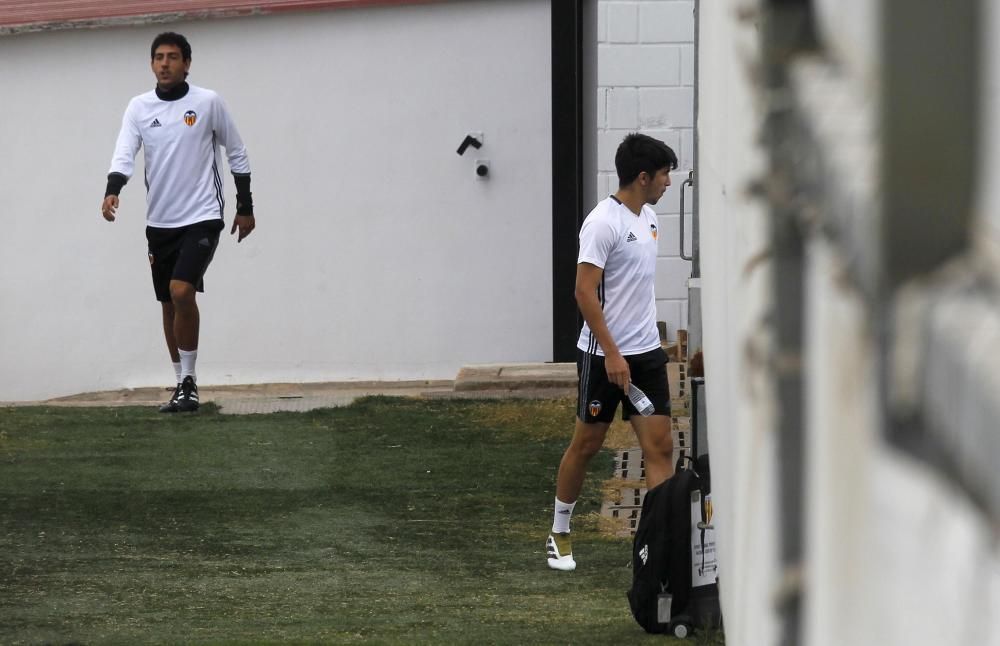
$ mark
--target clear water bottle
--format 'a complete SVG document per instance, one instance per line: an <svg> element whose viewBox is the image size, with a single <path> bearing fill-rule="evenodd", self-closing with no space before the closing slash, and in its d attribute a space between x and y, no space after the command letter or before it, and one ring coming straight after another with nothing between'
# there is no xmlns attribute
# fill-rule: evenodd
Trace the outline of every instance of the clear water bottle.
<svg viewBox="0 0 1000 646"><path fill-rule="evenodd" d="M642 390L630 382L628 394L629 399L641 416L649 416L653 414L654 410L654 406Z"/></svg>

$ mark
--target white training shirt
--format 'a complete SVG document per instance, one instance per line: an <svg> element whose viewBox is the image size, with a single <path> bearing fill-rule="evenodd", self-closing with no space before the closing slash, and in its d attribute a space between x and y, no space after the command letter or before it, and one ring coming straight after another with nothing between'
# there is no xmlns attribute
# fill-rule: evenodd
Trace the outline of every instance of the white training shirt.
<svg viewBox="0 0 1000 646"><path fill-rule="evenodd" d="M160 99L154 90L133 98L126 109L109 171L131 178L136 154L141 146L144 150L147 196L147 224L152 227L173 228L223 217L224 201L219 145L226 149L230 169L233 174L250 174L250 166L244 145L223 101L215 92L189 84L189 91L182 98L170 101Z"/></svg>
<svg viewBox="0 0 1000 646"><path fill-rule="evenodd" d="M657 215L648 205L644 205L638 216L612 196L597 205L585 219L579 235L580 247L578 263L588 263L604 269L598 292L607 326L622 355L640 354L661 347L657 326L654 287L657 253ZM603 356L604 352L585 322L576 346L581 350Z"/></svg>

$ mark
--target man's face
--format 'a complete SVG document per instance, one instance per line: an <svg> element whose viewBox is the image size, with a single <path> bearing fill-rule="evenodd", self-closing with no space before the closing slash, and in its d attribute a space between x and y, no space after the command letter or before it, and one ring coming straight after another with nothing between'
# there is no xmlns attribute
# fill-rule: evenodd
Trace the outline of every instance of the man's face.
<svg viewBox="0 0 1000 646"><path fill-rule="evenodd" d="M651 177L647 174L648 181L646 185L646 200L648 204L655 205L661 198L667 189L671 184L669 168L662 168Z"/></svg>
<svg viewBox="0 0 1000 646"><path fill-rule="evenodd" d="M158 86L162 89L170 89L182 83L190 67L191 60L184 61L181 50L178 46L171 44L162 44L155 49L151 63L151 69L156 77Z"/></svg>

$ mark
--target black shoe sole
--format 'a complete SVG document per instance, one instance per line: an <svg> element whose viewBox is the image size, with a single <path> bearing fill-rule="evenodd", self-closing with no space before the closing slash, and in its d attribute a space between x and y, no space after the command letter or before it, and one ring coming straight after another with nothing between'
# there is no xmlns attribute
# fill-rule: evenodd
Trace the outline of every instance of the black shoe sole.
<svg viewBox="0 0 1000 646"><path fill-rule="evenodd" d="M159 408L159 413L175 413L179 410L175 402L170 402L163 405Z"/></svg>

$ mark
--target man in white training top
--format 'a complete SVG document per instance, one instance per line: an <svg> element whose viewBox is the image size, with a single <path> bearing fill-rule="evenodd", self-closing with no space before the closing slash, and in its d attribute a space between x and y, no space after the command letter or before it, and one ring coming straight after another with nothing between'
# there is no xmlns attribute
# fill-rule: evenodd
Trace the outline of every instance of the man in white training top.
<svg viewBox="0 0 1000 646"><path fill-rule="evenodd" d="M549 568L568 572L576 568L570 538L570 519L591 458L600 450L620 402L623 406L622 418L630 421L642 449L648 489L656 486L673 474L669 398L665 365L667 360L661 346L656 320L654 285L658 241L657 217L650 205L656 204L670 184L670 171L677 168L677 156L661 141L636 133L627 135L616 152L615 163L619 180L619 191L600 202L587 216L581 228L575 296L585 322L579 338L577 363L579 382L575 431L558 469L553 526L546 545ZM654 408L648 416L640 415L628 396L630 383L640 388Z"/></svg>
<svg viewBox="0 0 1000 646"><path fill-rule="evenodd" d="M156 299L161 303L164 337L173 363L177 385L169 401L159 408L161 412L193 412L199 408L195 369L200 323L196 292L203 291L203 276L213 257L224 223L224 203L219 146L224 146L236 186L236 212L231 233L239 232L238 243L256 228L250 188L250 169L245 147L222 99L215 92L186 83L191 63L191 47L183 35L169 32L156 36L151 47L151 68L157 80L156 89L133 98L126 108L111 165L101 213L106 220L114 221L121 190L133 174L135 157L140 147L144 149L147 195L147 228L148 251Z"/></svg>

